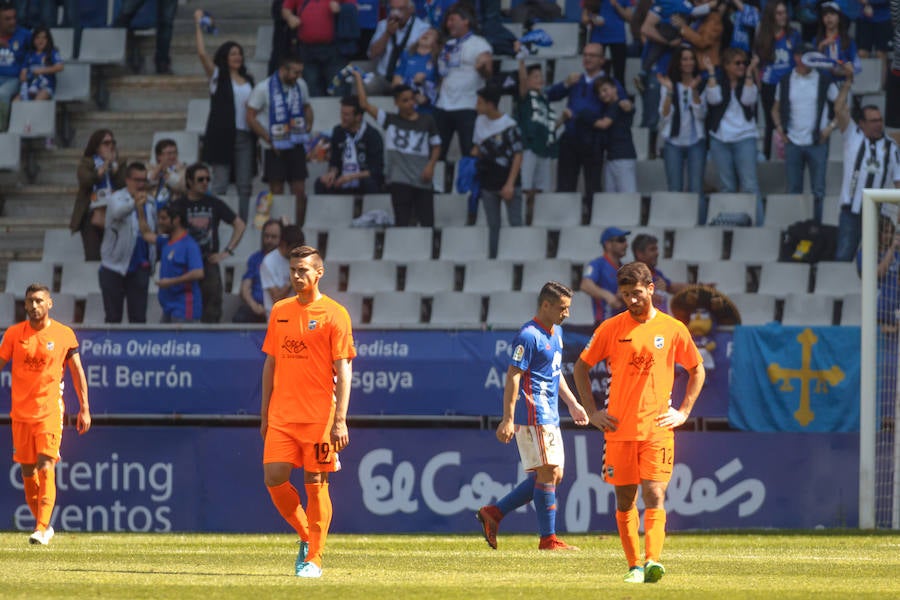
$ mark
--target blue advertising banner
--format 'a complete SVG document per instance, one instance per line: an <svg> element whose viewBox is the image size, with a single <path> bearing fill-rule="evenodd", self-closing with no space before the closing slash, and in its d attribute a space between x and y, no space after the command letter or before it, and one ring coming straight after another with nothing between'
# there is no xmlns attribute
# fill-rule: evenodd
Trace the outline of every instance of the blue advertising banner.
<svg viewBox="0 0 900 600"><path fill-rule="evenodd" d="M258 414L260 405L260 379L264 357L261 348L265 332L261 330L231 331L171 330L85 330L77 331L94 414ZM514 331L385 331L361 330L354 332L358 355L354 361L350 413L354 415L498 415ZM730 333L716 333L716 370L712 370L692 416L725 416L727 408L727 349L730 345ZM563 372L574 390L571 375L575 361L588 340L589 335L564 329ZM608 391L608 374L601 363L591 372L597 401L602 403ZM8 368L0 372L0 411L8 411L11 376ZM71 412L78 404L69 384L64 395ZM673 400L677 407L685 391L683 382L674 389Z"/></svg>
<svg viewBox="0 0 900 600"><path fill-rule="evenodd" d="M859 327L786 327L774 324L761 327L737 327L734 336L734 354L732 358L732 380L729 397L729 422L736 428L755 431L849 432L859 430L860 332Z"/></svg>
<svg viewBox="0 0 900 600"><path fill-rule="evenodd" d="M52 524L57 531L210 532L289 532L264 489L261 463L262 444L258 431L251 428L96 427L83 437L66 430L57 477L58 496ZM856 527L858 505L858 434L676 433L676 463L667 497L668 529ZM468 532L480 535L473 511L505 495L523 476L515 447L498 443L493 432L465 430L352 429L350 447L341 454L342 470L330 477L334 510L333 531L351 533L400 532ZM569 532L616 531L614 489L601 480L602 434L592 430L564 431L567 475L558 490L560 509L557 519L559 530ZM20 468L8 461L6 476L0 480L0 512L8 529L30 531L35 523L24 500ZM508 515L502 523L504 532L536 532L536 519L530 506ZM8 427L0 433L0 457L12 456ZM299 472L294 481L302 489Z"/></svg>

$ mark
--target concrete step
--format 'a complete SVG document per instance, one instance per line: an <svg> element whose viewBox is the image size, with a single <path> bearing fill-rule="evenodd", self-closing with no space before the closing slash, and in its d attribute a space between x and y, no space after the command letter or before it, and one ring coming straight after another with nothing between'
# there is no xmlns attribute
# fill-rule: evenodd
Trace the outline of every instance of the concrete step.
<svg viewBox="0 0 900 600"><path fill-rule="evenodd" d="M69 220L68 216L64 219L57 217L6 217L4 216L0 218L0 230L5 236L7 232L20 231L35 231L40 232L41 237L46 229L59 228L68 228L69 224Z"/></svg>
<svg viewBox="0 0 900 600"><path fill-rule="evenodd" d="M145 111L166 112L173 111L182 114L182 129L188 101L193 98L208 98L208 82L204 76L162 76L130 75L111 78L108 83L110 98L108 110L122 112L138 112Z"/></svg>
<svg viewBox="0 0 900 600"><path fill-rule="evenodd" d="M186 122L186 109L163 111L150 109L125 112L118 110L102 111L90 110L72 113L72 123L75 129L75 135L71 148L80 150L80 154L94 131L101 128L111 129L115 135L120 155L130 160L148 160L154 131L176 131L184 129Z"/></svg>
<svg viewBox="0 0 900 600"><path fill-rule="evenodd" d="M195 41L192 28L190 32L181 35L177 33L170 48L171 66L176 75L205 75L202 65L196 53ZM217 36L206 36L206 50L209 57L213 58L218 47L226 41L235 41L241 45L248 61L252 59L255 53L256 37L255 27L251 33L227 34L221 34ZM138 35L136 38L142 62L142 68L141 73L150 74L154 73L155 67L155 36Z"/></svg>
<svg viewBox="0 0 900 600"><path fill-rule="evenodd" d="M12 219L9 225L0 221L0 227L6 226L8 228L15 225L15 219L39 219L35 223L46 225L51 222L53 227L67 227L77 192L77 185L41 185L35 184L23 186L5 193L4 198L2 215ZM24 226L36 226L29 223L23 223Z"/></svg>
<svg viewBox="0 0 900 600"><path fill-rule="evenodd" d="M25 229L21 230L15 229L14 230L5 232L0 237L0 259L11 260L27 260L40 259L42 254L43 240L43 231L35 229Z"/></svg>

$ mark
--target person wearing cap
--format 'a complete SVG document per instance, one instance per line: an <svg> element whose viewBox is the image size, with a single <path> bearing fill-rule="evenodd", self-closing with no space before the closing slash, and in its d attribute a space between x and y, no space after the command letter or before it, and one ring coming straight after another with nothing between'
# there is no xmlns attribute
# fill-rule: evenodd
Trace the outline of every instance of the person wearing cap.
<svg viewBox="0 0 900 600"><path fill-rule="evenodd" d="M807 42L794 47L794 67L776 86L775 100L771 115L776 131L785 142L785 168L787 193L798 194L803 192L803 180L804 166L809 170L810 187L814 197L814 216L817 222L821 222L823 202L826 188L826 173L828 157L828 138L838 126L834 118L834 103L839 93L848 94L851 80L847 79L839 92L830 74L811 67L803 59L804 55L815 51L815 47Z"/></svg>
<svg viewBox="0 0 900 600"><path fill-rule="evenodd" d="M816 38L815 39L816 49L824 54L835 63L832 73L836 81L842 81L846 77L851 77L862 70L855 43L848 33L849 21L843 13L838 3L833 1L829 1L821 4L819 8L819 18Z"/></svg>
<svg viewBox="0 0 900 600"><path fill-rule="evenodd" d="M624 305L617 294L617 272L628 249L627 237L632 232L615 227L607 227L601 234L600 243L603 249L603 255L590 262L585 268L579 289L591 296L593 304L595 325L623 310Z"/></svg>

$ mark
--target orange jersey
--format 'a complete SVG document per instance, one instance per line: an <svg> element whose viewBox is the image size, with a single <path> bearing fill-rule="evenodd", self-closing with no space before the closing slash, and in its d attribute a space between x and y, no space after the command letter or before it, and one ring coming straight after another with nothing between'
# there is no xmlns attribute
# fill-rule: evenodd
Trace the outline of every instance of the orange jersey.
<svg viewBox="0 0 900 600"><path fill-rule="evenodd" d="M306 305L301 304L294 296L278 302L273 306L262 350L275 359L273 387L268 409L269 423L322 423L331 419L334 408L335 374L333 362L339 359L352 359L356 356L350 318L345 308L324 294L320 298Z"/></svg>
<svg viewBox="0 0 900 600"><path fill-rule="evenodd" d="M39 331L32 328L28 321L21 322L7 329L0 344L0 359L11 363L12 376L11 395L11 419L21 422L41 422L52 418L61 420L64 409L62 397L64 368L71 351L78 349L78 342L72 329L51 319L48 326Z"/></svg>
<svg viewBox="0 0 900 600"><path fill-rule="evenodd" d="M611 377L607 410L609 414L619 420L616 431L605 433L606 439L620 441L657 439L673 435L672 430L657 427L655 418L668 410L674 378L676 362L689 370L703 361L684 323L658 310L654 317L645 323L637 322L628 311L601 322L579 357L591 367L606 358Z"/></svg>

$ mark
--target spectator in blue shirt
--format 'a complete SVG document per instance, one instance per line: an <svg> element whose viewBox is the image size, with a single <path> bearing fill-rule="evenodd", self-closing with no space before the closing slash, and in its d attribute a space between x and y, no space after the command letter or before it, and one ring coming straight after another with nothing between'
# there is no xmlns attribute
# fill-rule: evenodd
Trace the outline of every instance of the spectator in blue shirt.
<svg viewBox="0 0 900 600"><path fill-rule="evenodd" d="M817 33L815 42L818 50L837 63L831 72L835 80L839 85L847 76L851 76L861 72L861 66L857 52L856 44L848 34L849 21L842 12L840 7L836 2L830 1L820 5L819 10L820 14Z"/></svg>
<svg viewBox="0 0 900 600"><path fill-rule="evenodd" d="M625 29L625 23L630 21L634 13L635 0L596 0L588 1L582 0L582 23L589 28L589 42L600 43L609 49L612 66L612 73L616 80L621 82L625 81L625 70L627 51L627 41Z"/></svg>
<svg viewBox="0 0 900 600"><path fill-rule="evenodd" d="M765 124L765 133L763 151L767 160L771 158L771 149L774 126L771 113L775 100L775 90L781 79L791 71L794 63L793 59L794 49L799 47L801 43L800 33L791 27L787 3L783 0L777 0L766 5L755 42L755 53L759 58L761 73L760 93Z"/></svg>
<svg viewBox="0 0 900 600"><path fill-rule="evenodd" d="M16 9L12 3L0 1L0 133L8 129L11 100L19 92L21 71L25 63L25 59L31 42L31 33L23 27L18 26Z"/></svg>
<svg viewBox="0 0 900 600"><path fill-rule="evenodd" d="M856 19L856 42L859 56L863 58L869 57L874 52L878 58L885 60L890 46L893 33L889 2L888 0L861 0L862 8L861 12Z"/></svg>
<svg viewBox="0 0 900 600"><path fill-rule="evenodd" d="M240 295L243 301L232 320L236 323L266 323L266 311L260 274L260 266L266 254L276 249L281 241L283 228L281 221L274 219L270 219L262 226L261 239L261 249L250 256L247 261L246 270L241 280Z"/></svg>
<svg viewBox="0 0 900 600"><path fill-rule="evenodd" d="M627 236L632 232L614 227L607 227L602 233L600 241L604 254L586 265L580 285L580 290L591 296L594 308L595 325L620 312L624 309L624 304L617 294L617 271L621 266L623 257L627 254L628 246Z"/></svg>
<svg viewBox="0 0 900 600"><path fill-rule="evenodd" d="M64 67L62 59L54 44L49 28L40 27L33 31L30 47L25 59L21 74L27 86L28 100L46 100L51 99L55 96L56 76Z"/></svg>

